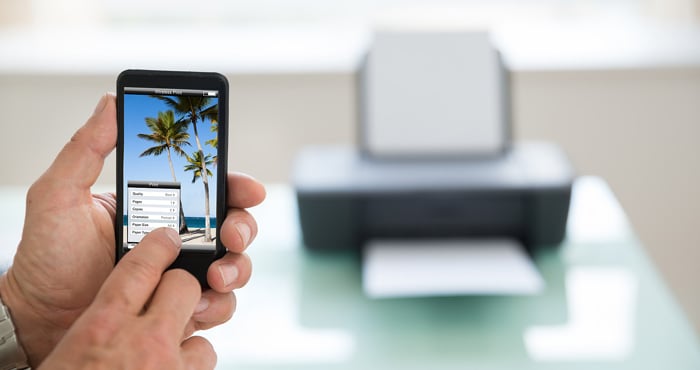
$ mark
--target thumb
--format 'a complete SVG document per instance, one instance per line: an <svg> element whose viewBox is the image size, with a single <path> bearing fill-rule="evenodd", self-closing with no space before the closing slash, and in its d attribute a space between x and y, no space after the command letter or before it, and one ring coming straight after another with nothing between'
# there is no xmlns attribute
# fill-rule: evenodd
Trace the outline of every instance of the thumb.
<svg viewBox="0 0 700 370"><path fill-rule="evenodd" d="M116 106L115 96L111 94L105 94L98 103L93 114L88 120L73 136L60 152L50 167L37 182L47 181L54 185L73 187L88 189L94 184L102 169L105 157L112 151L116 144L117 137Z"/></svg>

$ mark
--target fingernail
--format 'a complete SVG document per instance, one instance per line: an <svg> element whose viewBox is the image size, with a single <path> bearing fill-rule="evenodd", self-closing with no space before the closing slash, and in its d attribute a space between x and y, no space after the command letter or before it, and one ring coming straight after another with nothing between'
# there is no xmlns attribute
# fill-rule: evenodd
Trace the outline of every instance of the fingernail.
<svg viewBox="0 0 700 370"><path fill-rule="evenodd" d="M239 223L235 224L235 228L236 227L243 242L244 246L247 246L249 242L251 234L251 230L249 226L245 223Z"/></svg>
<svg viewBox="0 0 700 370"><path fill-rule="evenodd" d="M173 243L177 248L180 248L182 241L179 235L178 231L175 230L171 228L165 228L165 232L168 237Z"/></svg>
<svg viewBox="0 0 700 370"><path fill-rule="evenodd" d="M107 104L107 94L104 94L97 104L93 113L93 115L100 113L104 109Z"/></svg>
<svg viewBox="0 0 700 370"><path fill-rule="evenodd" d="M221 276L225 286L229 285L235 281L238 275L238 270L236 266L231 264L225 264L218 267Z"/></svg>
<svg viewBox="0 0 700 370"><path fill-rule="evenodd" d="M197 314L202 312L208 308L209 306L209 300L205 298L201 298L195 309L194 313Z"/></svg>

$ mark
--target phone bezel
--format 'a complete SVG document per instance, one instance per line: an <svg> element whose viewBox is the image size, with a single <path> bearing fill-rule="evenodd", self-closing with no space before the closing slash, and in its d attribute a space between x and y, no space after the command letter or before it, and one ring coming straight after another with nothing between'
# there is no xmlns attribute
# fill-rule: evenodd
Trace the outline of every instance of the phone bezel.
<svg viewBox="0 0 700 370"><path fill-rule="evenodd" d="M204 288L208 287L206 276L209 265L215 260L222 257L226 252L226 247L221 243L220 232L228 209L227 202L228 198L227 179L228 157L228 81L222 74L210 72L192 72L170 71L140 70L125 70L117 77L117 122L118 128L117 151L117 202L115 222L115 264L129 251L123 246L123 185L124 125L124 87L133 87L215 90L219 92L218 101L219 107L218 138L216 175L217 189L216 215L217 221L215 250L211 251L182 249L180 254L170 268L182 268L192 273Z"/></svg>

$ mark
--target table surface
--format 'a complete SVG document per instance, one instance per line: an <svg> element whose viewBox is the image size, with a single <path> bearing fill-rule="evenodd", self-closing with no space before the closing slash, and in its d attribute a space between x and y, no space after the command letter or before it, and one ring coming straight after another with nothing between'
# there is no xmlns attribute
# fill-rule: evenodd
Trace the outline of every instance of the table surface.
<svg viewBox="0 0 700 370"><path fill-rule="evenodd" d="M535 254L535 262L546 282L544 293L534 296L478 296L371 300L362 295L359 253L322 254L306 252L302 247L293 191L286 185L273 185L268 188L268 201L251 211L259 221L260 233L250 250L255 272L248 286L237 292L238 304L236 315L226 324L203 333L213 344L219 356L218 369L535 369L549 368L564 369L700 369L700 345L688 321L644 253L621 208L604 181L597 178L580 178L575 184L566 241L558 248L541 250ZM25 188L0 187L0 261L7 264L20 237L24 206Z"/></svg>

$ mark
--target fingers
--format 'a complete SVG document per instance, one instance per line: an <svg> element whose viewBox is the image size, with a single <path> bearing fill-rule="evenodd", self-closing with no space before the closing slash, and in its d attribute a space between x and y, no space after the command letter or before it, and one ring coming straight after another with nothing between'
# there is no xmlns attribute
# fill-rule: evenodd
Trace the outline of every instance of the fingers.
<svg viewBox="0 0 700 370"><path fill-rule="evenodd" d="M114 95L105 94L98 103L93 114L84 125L74 135L58 155L51 166L37 182L46 182L83 188L87 189L95 182L101 171L105 158L115 147L117 139L116 104Z"/></svg>
<svg viewBox="0 0 700 370"><path fill-rule="evenodd" d="M149 305L146 315L154 318L163 325L163 330L172 338L178 338L184 330L197 305L200 300L201 293L201 289L199 284L195 277L185 270L179 269L174 269L163 274L161 281L157 288Z"/></svg>
<svg viewBox="0 0 700 370"><path fill-rule="evenodd" d="M257 235L258 229L256 221L247 211L240 209L230 209L221 227L220 237L223 244L228 250L235 253L242 253L255 237Z"/></svg>
<svg viewBox="0 0 700 370"><path fill-rule="evenodd" d="M253 207L259 204L265 199L266 193L264 186L259 182L253 178L245 174L239 173L228 173L228 184L227 188L228 202L229 207L240 208L246 208Z"/></svg>
<svg viewBox="0 0 700 370"><path fill-rule="evenodd" d="M137 314L141 311L160 281L163 272L176 258L179 253L181 241L177 232L171 229L161 228L150 232L138 245L121 259L103 285L95 300L95 304L114 306L126 312Z"/></svg>
<svg viewBox="0 0 700 370"><path fill-rule="evenodd" d="M186 369L199 370L212 369L216 366L217 358L216 354L211 344L206 339L196 336L188 339L183 342L181 347L182 351L182 356Z"/></svg>
<svg viewBox="0 0 700 370"><path fill-rule="evenodd" d="M196 330L205 330L224 323L231 319L235 310L236 304L236 300L235 296L232 292L220 293L213 290L208 290L202 293L202 301L206 301L207 305L203 311L195 313L192 317L193 321L193 325L190 332L185 332L186 337L190 335Z"/></svg>
<svg viewBox="0 0 700 370"><path fill-rule="evenodd" d="M224 245L229 251L225 256L213 263L208 269L207 278L209 284L212 289L221 293L229 292L233 289L239 288L246 284L250 277L252 270L252 266L249 257L242 253L255 237L258 231L257 224L254 218L247 211L240 209L230 209L226 218L221 228L221 240Z"/></svg>
<svg viewBox="0 0 700 370"><path fill-rule="evenodd" d="M252 271L252 265L249 257L245 254L228 253L211 264L207 273L207 280L211 288L215 291L222 293L230 292L232 290L244 286L250 278Z"/></svg>

